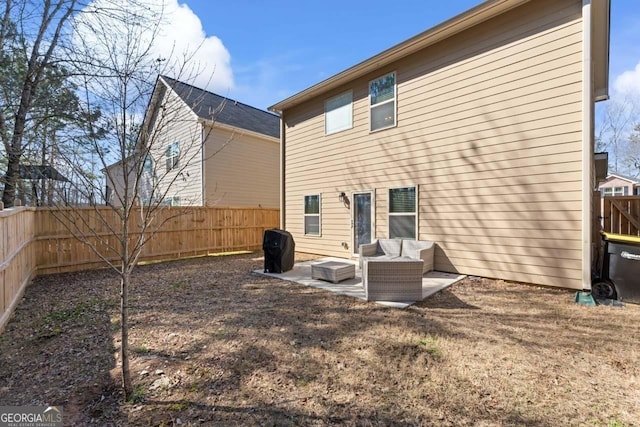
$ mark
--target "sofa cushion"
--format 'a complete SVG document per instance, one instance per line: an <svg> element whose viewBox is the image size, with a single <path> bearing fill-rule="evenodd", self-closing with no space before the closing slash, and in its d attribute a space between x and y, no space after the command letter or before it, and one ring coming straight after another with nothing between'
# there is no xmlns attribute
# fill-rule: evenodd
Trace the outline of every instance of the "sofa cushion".
<svg viewBox="0 0 640 427"><path fill-rule="evenodd" d="M401 252L402 244L402 239L378 239L378 247L376 255L385 255L389 256L396 257L400 256Z"/></svg>
<svg viewBox="0 0 640 427"><path fill-rule="evenodd" d="M416 258L418 250L428 249L433 248L434 242L430 241L423 241L407 240L402 241L401 256L406 257Z"/></svg>

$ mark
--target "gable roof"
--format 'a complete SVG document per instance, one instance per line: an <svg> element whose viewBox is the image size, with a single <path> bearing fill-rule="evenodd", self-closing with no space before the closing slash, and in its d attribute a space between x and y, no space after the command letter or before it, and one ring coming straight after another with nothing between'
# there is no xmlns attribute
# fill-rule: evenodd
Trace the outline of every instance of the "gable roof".
<svg viewBox="0 0 640 427"><path fill-rule="evenodd" d="M611 172L607 177L607 179L609 179L613 177L627 181L633 184L634 185L640 185L640 180L637 178L635 178L615 172Z"/></svg>
<svg viewBox="0 0 640 427"><path fill-rule="evenodd" d="M192 110L200 119L216 122L277 138L280 138L280 121L279 117L271 113L216 94L166 76L159 76Z"/></svg>
<svg viewBox="0 0 640 427"><path fill-rule="evenodd" d="M65 182L70 182L67 178L55 169L54 167L46 165L29 165L19 164L19 179L29 180L33 180L48 179Z"/></svg>
<svg viewBox="0 0 640 427"><path fill-rule="evenodd" d="M427 47L524 4L532 0L488 0L454 17L392 47L321 82L287 98L269 107L270 111L281 112L314 97L322 94L419 51ZM608 99L610 10L610 0L591 0L593 4L593 51L595 91L596 100L603 100Z"/></svg>

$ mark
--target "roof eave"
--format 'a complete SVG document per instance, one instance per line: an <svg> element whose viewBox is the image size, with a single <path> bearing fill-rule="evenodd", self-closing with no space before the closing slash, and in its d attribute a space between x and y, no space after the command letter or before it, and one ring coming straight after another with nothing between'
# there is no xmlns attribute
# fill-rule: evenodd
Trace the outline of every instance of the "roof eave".
<svg viewBox="0 0 640 427"><path fill-rule="evenodd" d="M242 134L253 136L257 138L263 139L267 140L271 142L280 143L280 138L271 136L266 134L250 130L240 127L230 125L217 121L200 117L197 121L203 124L214 127L218 127L226 130L232 132L238 132Z"/></svg>
<svg viewBox="0 0 640 427"><path fill-rule="evenodd" d="M597 102L609 99L609 76L610 42L610 0L593 0L592 4L593 28L593 53L594 75L594 100Z"/></svg>
<svg viewBox="0 0 640 427"><path fill-rule="evenodd" d="M423 32L380 53L288 98L271 106L268 110L279 113L300 103L385 66L438 42L523 4L531 0L487 0L485 2Z"/></svg>

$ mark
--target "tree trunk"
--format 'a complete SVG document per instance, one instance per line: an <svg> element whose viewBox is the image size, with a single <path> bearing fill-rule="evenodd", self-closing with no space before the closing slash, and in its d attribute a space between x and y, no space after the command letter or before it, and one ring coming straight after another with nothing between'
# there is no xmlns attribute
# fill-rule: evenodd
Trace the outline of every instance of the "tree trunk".
<svg viewBox="0 0 640 427"><path fill-rule="evenodd" d="M2 201L4 203L4 207L13 207L16 194L16 185L18 181L19 173L19 162L20 156L13 153L7 153L8 160L6 172L3 178L4 186Z"/></svg>
<svg viewBox="0 0 640 427"><path fill-rule="evenodd" d="M125 395L125 399L129 400L133 394L133 387L130 372L128 353L128 291L130 279L130 273L126 270L123 269L123 273L121 280L121 350L122 372L122 384Z"/></svg>

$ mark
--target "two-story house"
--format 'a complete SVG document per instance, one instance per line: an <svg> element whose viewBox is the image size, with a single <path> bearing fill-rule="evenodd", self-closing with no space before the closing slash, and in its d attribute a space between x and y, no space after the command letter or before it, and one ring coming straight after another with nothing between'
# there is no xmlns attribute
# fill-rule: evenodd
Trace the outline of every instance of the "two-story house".
<svg viewBox="0 0 640 427"><path fill-rule="evenodd" d="M593 119L594 102L608 98L609 0L490 0L269 107L281 116L281 225L293 234L298 251L349 258L357 255L358 245L380 237L431 240L437 243L435 266L437 270L561 287L581 289L590 287L592 254L592 198L595 189Z"/></svg>
<svg viewBox="0 0 640 427"><path fill-rule="evenodd" d="M107 203L121 206L124 193L124 175L128 174L128 189L137 185L137 195L140 203L146 203L163 195L165 205L182 206L263 207L279 208L279 120L276 115L164 76L159 76L146 112L139 140L147 150L138 150L147 154L142 168L136 168L131 159L114 163L105 169ZM136 172L141 169L140 176L135 180Z"/></svg>

